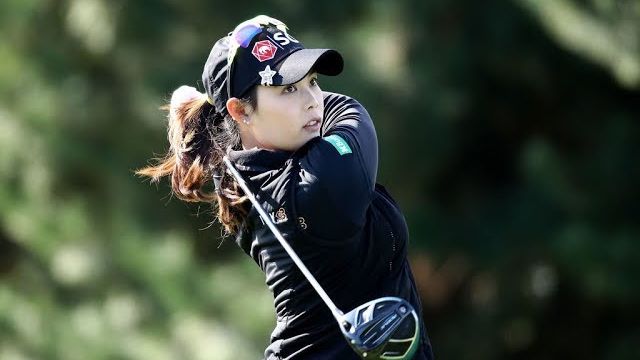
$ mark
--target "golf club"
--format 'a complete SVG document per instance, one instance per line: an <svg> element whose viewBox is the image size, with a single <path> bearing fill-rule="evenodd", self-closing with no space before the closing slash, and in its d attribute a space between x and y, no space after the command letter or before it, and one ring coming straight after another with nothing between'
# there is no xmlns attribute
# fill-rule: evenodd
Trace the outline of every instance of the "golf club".
<svg viewBox="0 0 640 360"><path fill-rule="evenodd" d="M335 318L343 335L354 351L363 359L389 359L398 360L411 359L417 349L419 334L418 317L412 306L405 300L395 297L384 297L373 300L359 306L345 314L337 307L284 238L248 187L239 173L226 155L223 160L230 172L254 206L263 220L267 225L306 278L320 296Z"/></svg>

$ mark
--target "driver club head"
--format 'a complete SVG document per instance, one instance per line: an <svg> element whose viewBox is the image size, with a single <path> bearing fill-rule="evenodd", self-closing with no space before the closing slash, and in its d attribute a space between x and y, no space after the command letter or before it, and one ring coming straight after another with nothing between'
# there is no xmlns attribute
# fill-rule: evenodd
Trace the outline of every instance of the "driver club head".
<svg viewBox="0 0 640 360"><path fill-rule="evenodd" d="M364 359L411 359L416 351L419 341L419 328L418 317L412 306L405 300L395 297L382 297L368 302L354 309L343 316L342 323L340 327L343 334L353 349Z"/></svg>

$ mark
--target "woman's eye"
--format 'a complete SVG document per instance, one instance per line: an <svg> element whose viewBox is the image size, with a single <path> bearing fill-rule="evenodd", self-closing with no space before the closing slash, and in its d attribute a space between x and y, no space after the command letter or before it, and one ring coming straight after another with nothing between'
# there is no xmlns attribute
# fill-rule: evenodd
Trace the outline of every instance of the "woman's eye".
<svg viewBox="0 0 640 360"><path fill-rule="evenodd" d="M312 78L310 82L312 86L317 86L318 84L318 79L316 78Z"/></svg>
<svg viewBox="0 0 640 360"><path fill-rule="evenodd" d="M295 86L291 85L289 85L285 87L284 92L288 93L293 92L296 90Z"/></svg>

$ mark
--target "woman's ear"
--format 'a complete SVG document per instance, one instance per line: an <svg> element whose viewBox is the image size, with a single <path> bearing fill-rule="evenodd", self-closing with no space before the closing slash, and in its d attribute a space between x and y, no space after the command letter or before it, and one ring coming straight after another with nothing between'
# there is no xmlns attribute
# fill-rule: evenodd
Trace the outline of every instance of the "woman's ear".
<svg viewBox="0 0 640 360"><path fill-rule="evenodd" d="M237 98L233 97L227 100L226 105L227 110L233 119L238 122L243 122L248 125L248 112L247 105L243 102Z"/></svg>

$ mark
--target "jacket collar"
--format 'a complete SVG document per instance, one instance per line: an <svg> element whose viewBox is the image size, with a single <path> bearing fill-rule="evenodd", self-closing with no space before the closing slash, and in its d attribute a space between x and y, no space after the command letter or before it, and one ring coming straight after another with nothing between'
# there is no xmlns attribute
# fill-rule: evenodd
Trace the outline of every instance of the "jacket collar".
<svg viewBox="0 0 640 360"><path fill-rule="evenodd" d="M230 150L228 153L229 160L235 164L238 170L242 171L259 172L259 173L279 168L292 156L294 152L282 150L270 150L255 148L251 149L245 150Z"/></svg>

